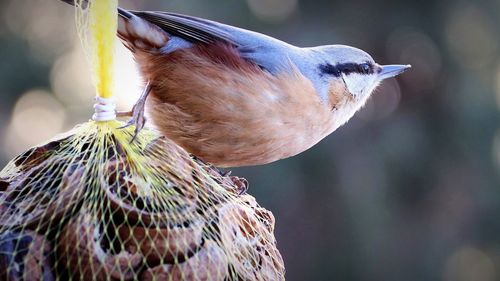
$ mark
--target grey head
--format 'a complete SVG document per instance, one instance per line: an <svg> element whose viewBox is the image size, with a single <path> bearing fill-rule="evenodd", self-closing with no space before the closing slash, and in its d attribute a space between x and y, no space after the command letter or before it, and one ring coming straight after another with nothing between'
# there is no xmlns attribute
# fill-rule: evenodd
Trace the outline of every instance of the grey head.
<svg viewBox="0 0 500 281"><path fill-rule="evenodd" d="M333 81L339 81L344 83L346 91L350 93L355 99L366 99L379 84L383 80L398 75L412 66L408 65L378 65L369 54L359 49L353 47L342 45L330 45L310 48L304 48L302 57L295 61L302 73L312 81L321 98L325 99L328 98L328 91L330 86Z"/></svg>

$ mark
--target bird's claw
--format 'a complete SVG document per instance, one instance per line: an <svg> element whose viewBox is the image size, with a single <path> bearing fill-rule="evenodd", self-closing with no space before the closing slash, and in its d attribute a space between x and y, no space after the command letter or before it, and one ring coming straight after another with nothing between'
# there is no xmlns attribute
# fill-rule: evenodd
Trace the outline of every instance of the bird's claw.
<svg viewBox="0 0 500 281"><path fill-rule="evenodd" d="M146 100L148 96L151 89L148 83L144 91L130 112L118 112L116 116L131 116L131 117L124 126L119 127L119 129L123 129L131 126L135 126L134 134L130 142L131 143L134 141L139 133L144 127L146 123L146 117L144 116L145 106Z"/></svg>
<svg viewBox="0 0 500 281"><path fill-rule="evenodd" d="M139 110L141 111L136 111L133 113L133 117L127 121L127 123L123 126L119 127L119 129L124 129L131 126L135 126L134 133L134 134L130 142L131 143L133 143L140 131L144 128L146 121L143 110Z"/></svg>

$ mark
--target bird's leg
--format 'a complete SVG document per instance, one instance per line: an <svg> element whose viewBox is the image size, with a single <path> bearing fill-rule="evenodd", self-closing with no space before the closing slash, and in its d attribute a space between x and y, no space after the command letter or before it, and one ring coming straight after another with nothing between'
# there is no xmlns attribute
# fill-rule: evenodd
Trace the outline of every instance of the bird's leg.
<svg viewBox="0 0 500 281"><path fill-rule="evenodd" d="M132 118L123 126L119 128L122 129L130 126L135 125L135 130L134 135L131 141L132 143L138 134L143 128L146 122L146 119L144 115L144 111L145 105L147 98L151 91L151 87L149 81L141 95L137 101L134 105L131 111L121 112L117 112L116 115L118 117L123 117L127 116Z"/></svg>

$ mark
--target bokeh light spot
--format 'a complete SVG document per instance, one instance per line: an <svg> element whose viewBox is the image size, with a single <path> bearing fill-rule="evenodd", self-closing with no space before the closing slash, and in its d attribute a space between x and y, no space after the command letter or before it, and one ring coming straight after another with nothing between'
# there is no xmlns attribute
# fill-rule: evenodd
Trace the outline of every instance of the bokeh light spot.
<svg viewBox="0 0 500 281"><path fill-rule="evenodd" d="M439 79L442 66L442 59L440 51L436 43L426 34L422 31L417 29L404 27L397 30L391 34L387 42L387 55L390 59L392 63L412 64L412 70L398 78L403 80L409 84L411 89L415 92L429 91L435 88Z"/></svg>
<svg viewBox="0 0 500 281"><path fill-rule="evenodd" d="M52 138L55 134L59 133L63 130L66 114L64 109L60 103L48 92L44 90L31 90L22 95L16 104L3 141L4 146L2 147L4 154L10 158L22 152L27 148L38 144Z"/></svg>
<svg viewBox="0 0 500 281"><path fill-rule="evenodd" d="M246 0L252 12L260 19L267 22L278 22L283 21L290 17L298 8L298 0Z"/></svg>
<svg viewBox="0 0 500 281"><path fill-rule="evenodd" d="M472 4L471 4L456 7L451 13L446 24L446 32L445 36L451 54L455 59L459 63L465 68L474 69L485 67L497 58L498 43L496 39L497 30L495 30L494 25L488 15Z"/></svg>
<svg viewBox="0 0 500 281"><path fill-rule="evenodd" d="M89 66L85 59L83 52L80 47L75 47L72 51L58 58L54 64L51 71L51 82L53 90L56 96L68 106L77 105L84 103L90 104L91 99L95 93L95 90L92 84Z"/></svg>
<svg viewBox="0 0 500 281"><path fill-rule="evenodd" d="M444 275L444 281L492 281L496 280L495 265L492 259L485 253L477 249L470 247L463 247L457 251L448 259Z"/></svg>
<svg viewBox="0 0 500 281"><path fill-rule="evenodd" d="M89 110L92 103L92 99L95 94L95 89L92 83L89 67L84 55L83 51L79 45L72 50L72 51L60 57L55 63L51 72L51 82L55 95L69 107L78 107L82 110ZM117 107L121 110L129 110L136 100L141 92L142 82L136 65L129 50L126 49L122 44L118 43L116 47L116 53L114 70L115 74L114 92L117 99ZM76 41L75 44L80 44Z"/></svg>
<svg viewBox="0 0 500 281"><path fill-rule="evenodd" d="M68 48L72 42L72 38L76 38L76 31L74 25L61 24L61 23L72 22L73 13L68 13L68 7L62 4L58 1L43 1L23 0L9 1L0 18L11 33L21 38L26 39L30 47L30 52L33 57L43 62L51 63L55 58L59 54Z"/></svg>

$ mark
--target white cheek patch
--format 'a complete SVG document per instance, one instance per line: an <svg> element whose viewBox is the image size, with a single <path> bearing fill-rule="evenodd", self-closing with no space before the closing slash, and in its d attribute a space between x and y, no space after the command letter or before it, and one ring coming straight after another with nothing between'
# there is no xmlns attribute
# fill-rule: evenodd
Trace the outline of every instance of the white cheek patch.
<svg viewBox="0 0 500 281"><path fill-rule="evenodd" d="M356 73L352 73L347 75L341 74L343 79L349 92L354 95L360 97L371 94L370 93L374 90L378 83L376 75L364 75Z"/></svg>
<svg viewBox="0 0 500 281"><path fill-rule="evenodd" d="M372 83L371 87L369 87L365 90L367 93L371 93L379 86L380 82L380 80L374 79L376 80Z"/></svg>

